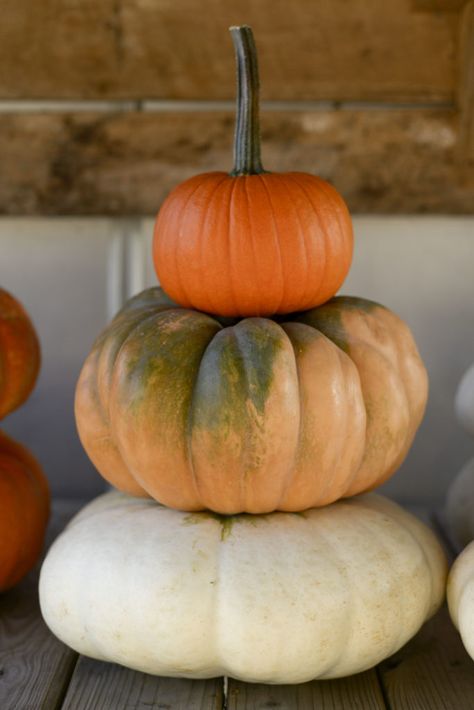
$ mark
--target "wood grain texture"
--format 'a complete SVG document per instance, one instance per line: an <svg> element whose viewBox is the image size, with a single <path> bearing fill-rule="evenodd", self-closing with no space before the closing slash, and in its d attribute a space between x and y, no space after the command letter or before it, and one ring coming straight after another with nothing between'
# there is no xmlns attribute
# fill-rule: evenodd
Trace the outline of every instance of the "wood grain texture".
<svg viewBox="0 0 474 710"><path fill-rule="evenodd" d="M76 0L67 2L19 0L6 0L2 5L2 21L0 25L0 98L136 98L225 99L234 97L233 49L227 29L230 25L248 23L254 28L260 53L263 97L269 99L309 99L423 101L453 100L455 86L456 12L422 12L408 0L387 0L382 4L376 0L301 0L289 7L285 0L200 0L182 0L178 4L165 0ZM453 5L454 0L439 0L444 5Z"/></svg>
<svg viewBox="0 0 474 710"><path fill-rule="evenodd" d="M52 636L42 619L40 612L37 592L39 564L18 586L6 593L0 595L0 709L5 710L54 710L59 707L78 655L69 649ZM48 531L47 545L52 541L79 507L77 503L57 505Z"/></svg>
<svg viewBox="0 0 474 710"><path fill-rule="evenodd" d="M412 0L412 8L415 10L420 10L432 12L459 12L467 2L467 0Z"/></svg>
<svg viewBox="0 0 474 710"><path fill-rule="evenodd" d="M0 114L0 163L9 167L0 173L0 215L62 214L107 215L155 214L168 191L181 181L199 172L231 169L234 118L231 111L171 112L150 113ZM263 162L268 170L300 170L318 174L333 183L343 196L353 212L394 213L473 213L474 167L459 163L456 154L458 122L454 112L426 109L412 110L351 110L340 111L268 111L262 115Z"/></svg>
<svg viewBox="0 0 474 710"><path fill-rule="evenodd" d="M132 671L113 664L102 663L81 657L76 667L61 710L120 710L124 708L128 710L148 710L152 708L179 710L220 710L223 706L223 679L213 679L202 681L157 677Z"/></svg>
<svg viewBox="0 0 474 710"><path fill-rule="evenodd" d="M459 145L459 157L460 163L465 165L474 163L474 0L470 0L462 14L460 25L458 60L459 81L458 86L458 103L460 112Z"/></svg>
<svg viewBox="0 0 474 710"><path fill-rule="evenodd" d="M247 684L229 679L227 706L228 710L265 710L270 708L274 710L307 710L319 708L326 710L382 710L386 707L375 670L371 670L348 678L330 681L317 681L296 685L280 685Z"/></svg>

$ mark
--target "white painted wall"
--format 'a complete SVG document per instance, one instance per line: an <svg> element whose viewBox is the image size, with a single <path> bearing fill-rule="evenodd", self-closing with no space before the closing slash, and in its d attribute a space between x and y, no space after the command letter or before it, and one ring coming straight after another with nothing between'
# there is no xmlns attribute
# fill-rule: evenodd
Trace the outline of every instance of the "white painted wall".
<svg viewBox="0 0 474 710"><path fill-rule="evenodd" d="M0 284L15 293L29 310L36 324L43 346L43 366L38 386L28 403L2 423L5 429L31 447L43 464L56 494L89 498L105 486L83 454L75 432L72 410L74 385L83 360L93 340L123 299L145 286L156 283L150 257L152 219L111 220L107 219L65 218L39 219L0 219ZM474 217L355 217L356 247L353 267L343 291L380 301L400 314L412 328L430 374L431 390L426 417L409 456L400 470L384 488L391 495L401 500L440 502L448 484L466 459L474 453L474 445L456 424L453 412L453 396L462 373L474 359Z"/></svg>

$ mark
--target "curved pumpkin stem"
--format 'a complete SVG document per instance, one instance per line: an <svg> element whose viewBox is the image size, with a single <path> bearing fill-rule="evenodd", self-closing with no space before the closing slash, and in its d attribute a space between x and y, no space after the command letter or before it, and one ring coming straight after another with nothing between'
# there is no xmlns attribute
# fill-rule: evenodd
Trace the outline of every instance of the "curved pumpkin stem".
<svg viewBox="0 0 474 710"><path fill-rule="evenodd" d="M257 53L252 31L250 27L245 26L230 27L236 54L237 70L237 107L236 126L234 140L234 167L230 175L239 176L266 172L263 168L260 155L259 100L259 83Z"/></svg>

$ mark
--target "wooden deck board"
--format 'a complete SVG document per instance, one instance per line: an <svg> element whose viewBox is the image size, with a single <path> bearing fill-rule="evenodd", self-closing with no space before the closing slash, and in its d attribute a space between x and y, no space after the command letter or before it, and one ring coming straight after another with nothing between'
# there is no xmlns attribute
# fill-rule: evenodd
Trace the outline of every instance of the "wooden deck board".
<svg viewBox="0 0 474 710"><path fill-rule="evenodd" d="M313 709L336 710L382 710L386 708L375 669L347 678L329 681L315 681L297 685L279 685L247 684L229 679L228 692L228 710L262 710L270 708L276 710L309 710Z"/></svg>
<svg viewBox="0 0 474 710"><path fill-rule="evenodd" d="M37 591L39 568L39 564L18 586L0 596L0 710L54 710L59 709L78 655L58 641L49 631L41 617ZM67 503L55 507L48 532L46 547L57 535L77 508L79 504Z"/></svg>
<svg viewBox="0 0 474 710"><path fill-rule="evenodd" d="M66 697L61 710L119 710L123 708L130 710L149 710L153 708L180 710L220 710L223 706L223 680L218 678L204 681L195 681L183 679L157 677L129 670L114 664L104 663L81 657L75 669Z"/></svg>

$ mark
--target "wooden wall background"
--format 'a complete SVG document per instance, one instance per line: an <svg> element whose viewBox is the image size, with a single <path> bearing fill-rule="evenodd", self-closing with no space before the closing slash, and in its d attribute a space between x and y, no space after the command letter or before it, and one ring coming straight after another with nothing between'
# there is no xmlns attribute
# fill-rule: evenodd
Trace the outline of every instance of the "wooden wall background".
<svg viewBox="0 0 474 710"><path fill-rule="evenodd" d="M262 85L264 158L268 169L300 169L318 173L336 184L354 212L401 213L412 212L473 213L474 176L474 1L450 0L287 0L44 0L0 0L0 215L49 214L122 215L155 213L163 197L175 183L200 170L230 168L233 126L234 60L228 25L245 23L253 25L259 49Z"/></svg>

